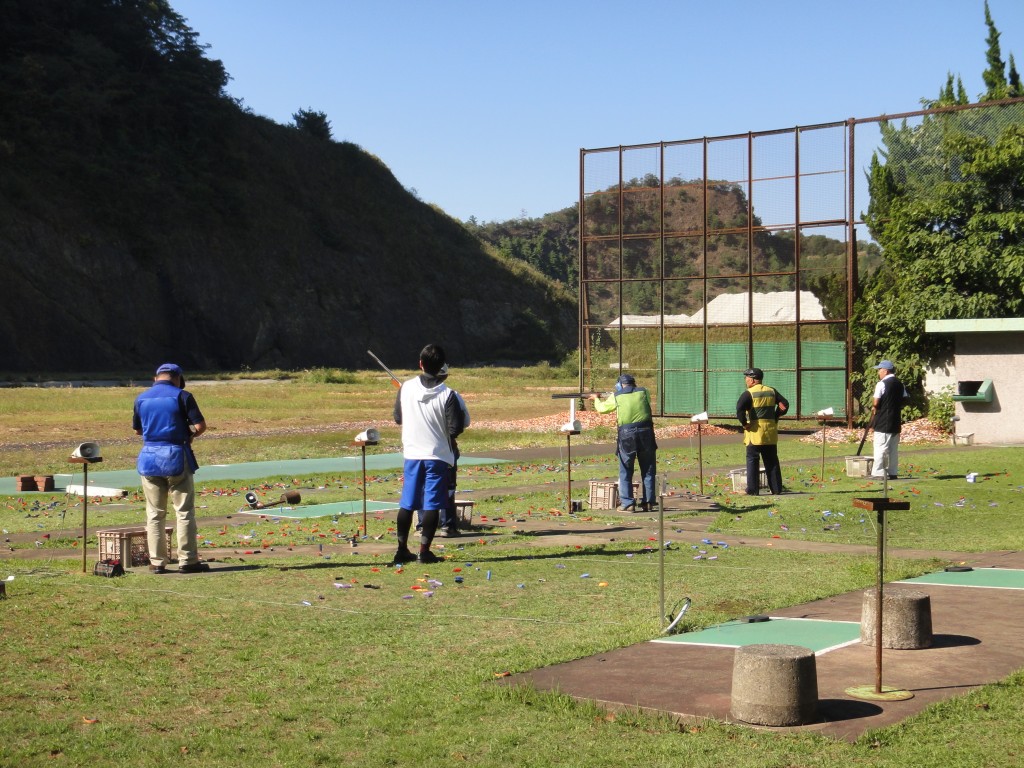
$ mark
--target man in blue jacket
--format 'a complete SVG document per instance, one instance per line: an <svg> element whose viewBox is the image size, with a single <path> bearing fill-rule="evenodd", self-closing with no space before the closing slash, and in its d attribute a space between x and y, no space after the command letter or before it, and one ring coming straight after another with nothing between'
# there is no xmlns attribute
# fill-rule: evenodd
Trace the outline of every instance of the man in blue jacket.
<svg viewBox="0 0 1024 768"><path fill-rule="evenodd" d="M150 557L149 571L164 574L169 557L165 532L165 522L169 502L176 512L179 573L192 573L210 570L208 564L199 561L195 514L193 474L198 467L191 446L192 440L207 429L206 422L192 394L183 388L184 380L181 368L172 362L158 366L153 385L136 398L133 411L133 428L143 439L143 445L138 457L137 465L146 502L148 548Z"/></svg>

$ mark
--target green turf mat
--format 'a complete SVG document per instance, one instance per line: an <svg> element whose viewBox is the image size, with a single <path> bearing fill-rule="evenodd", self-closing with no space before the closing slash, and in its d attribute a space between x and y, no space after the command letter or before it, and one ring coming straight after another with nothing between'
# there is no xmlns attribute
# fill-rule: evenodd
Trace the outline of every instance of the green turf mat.
<svg viewBox="0 0 1024 768"><path fill-rule="evenodd" d="M819 654L860 640L860 622L832 621L778 617L772 617L769 621L757 622L731 622L696 631L656 639L652 642L708 645L728 647L735 647L757 644L787 644L805 647Z"/></svg>
<svg viewBox="0 0 1024 768"><path fill-rule="evenodd" d="M990 568L976 568L970 571L956 572L941 571L905 580L897 583L945 585L981 588L1024 589L1024 570L1016 569Z"/></svg>
<svg viewBox="0 0 1024 768"><path fill-rule="evenodd" d="M344 515L361 514L363 510L363 502L359 500L310 505L284 506L252 510L243 508L239 513L276 518L302 519ZM392 510L397 510L400 505L390 502L369 501L365 502L367 512L374 512Z"/></svg>
<svg viewBox="0 0 1024 768"><path fill-rule="evenodd" d="M195 483L206 483L222 480L243 480L279 476L291 476L300 477L316 474L360 472L362 468L361 456L252 462L220 465L202 465L195 475ZM139 476L135 470L100 471L101 464L96 464L89 469L89 485L98 487L132 489L140 487ZM403 466L403 456L399 453L381 453L366 455L366 467L367 471L400 470ZM74 473L54 474L55 491L62 491L70 484L81 484L83 475L77 466ZM508 463L501 459L463 457L459 459L459 467ZM0 478L0 495L21 495L16 489L16 478Z"/></svg>

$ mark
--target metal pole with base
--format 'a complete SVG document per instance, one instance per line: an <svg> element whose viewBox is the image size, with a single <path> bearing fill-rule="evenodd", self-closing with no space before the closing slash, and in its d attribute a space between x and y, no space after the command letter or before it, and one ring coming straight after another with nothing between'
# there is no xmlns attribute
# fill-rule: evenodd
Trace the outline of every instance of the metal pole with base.
<svg viewBox="0 0 1024 768"><path fill-rule="evenodd" d="M367 518L367 501L366 478L366 446L364 442L360 447L361 451L362 492L363 533L364 537L368 535Z"/></svg>
<svg viewBox="0 0 1024 768"><path fill-rule="evenodd" d="M571 478L571 436L580 434L580 431L570 430L565 431L567 444L567 514L572 514L573 510Z"/></svg>
<svg viewBox="0 0 1024 768"><path fill-rule="evenodd" d="M79 463L83 465L83 502L82 557L82 572L87 574L87 546L88 514L87 510L88 506L88 469L90 464L102 461L102 457L98 456L94 457L86 457L72 456L69 460L70 463Z"/></svg>
<svg viewBox="0 0 1024 768"><path fill-rule="evenodd" d="M706 411L691 417L691 423L696 423L697 427L698 453L698 463L699 487L700 495L704 496L703 473L702 442L702 432L701 430L702 424L708 422L708 414Z"/></svg>
<svg viewBox="0 0 1024 768"><path fill-rule="evenodd" d="M353 442L361 447L362 489L363 537L368 537L367 516L366 464L366 447L369 445L377 445L379 438L379 434L376 429L370 428L358 434Z"/></svg>
<svg viewBox="0 0 1024 768"><path fill-rule="evenodd" d="M822 450L821 467L819 477L823 488L825 484L825 460L828 417L834 415L834 409L831 407L818 411L816 414L822 425Z"/></svg>
<svg viewBox="0 0 1024 768"><path fill-rule="evenodd" d="M699 485L699 493L704 496L703 473L702 446L701 424L698 420L697 425L698 451Z"/></svg>
<svg viewBox="0 0 1024 768"><path fill-rule="evenodd" d="M885 483L886 496L882 498L853 498L853 505L858 508L875 511L877 515L877 557L878 563L876 583L875 672L875 686L856 686L846 689L846 693L855 698L865 700L896 701L913 698L914 694L910 691L882 686L883 617L886 521L886 510L910 510L910 502L896 501L887 498L887 482Z"/></svg>
<svg viewBox="0 0 1024 768"><path fill-rule="evenodd" d="M666 487L666 483L663 479L659 478L658 508L659 510L659 617L666 617L665 604L665 547L666 549L664 526L664 499Z"/></svg>
<svg viewBox="0 0 1024 768"><path fill-rule="evenodd" d="M560 428L560 432L566 433L567 449L567 495L566 500L567 514L573 514L573 506L571 484L571 436L580 434L582 427L581 423L576 417L576 400L572 399L570 402L569 420Z"/></svg>

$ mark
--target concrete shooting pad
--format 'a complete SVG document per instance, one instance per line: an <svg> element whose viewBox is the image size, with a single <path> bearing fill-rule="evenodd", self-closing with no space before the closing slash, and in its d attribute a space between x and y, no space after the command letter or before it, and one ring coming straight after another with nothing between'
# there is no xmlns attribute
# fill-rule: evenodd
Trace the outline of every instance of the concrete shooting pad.
<svg viewBox="0 0 1024 768"><path fill-rule="evenodd" d="M939 572L904 583L930 596L934 633L932 647L914 650L883 649L882 686L911 691L914 697L903 701L863 701L847 695L849 688L876 684L876 648L862 644L856 636L849 642L834 642L860 626L864 589L771 612L770 621L753 623L731 622L684 635L674 635L503 678L496 684L531 687L594 702L608 710L639 710L671 716L685 723L710 719L734 723L730 716L733 665L736 646L747 644L776 643L805 646L816 650L818 698L817 719L805 725L769 728L781 732L810 732L852 742L871 729L891 726L937 702L998 682L1024 665L1024 590L1018 587L991 588L995 579L1020 580L1024 566L1024 552L980 554L971 571L957 573ZM686 619L699 615L700 603L694 602ZM898 584L888 584L886 590L901 588Z"/></svg>
<svg viewBox="0 0 1024 768"><path fill-rule="evenodd" d="M195 475L195 482L200 483L222 480L247 480L267 477L356 472L362 471L362 456L251 462L200 466ZM89 485L105 488L140 488L139 474L133 469L125 470L103 471L101 462L89 466ZM366 471L400 470L403 466L403 456L399 453L366 453ZM64 491L69 484L80 483L81 471L54 474L54 491ZM459 467L508 463L505 459L462 456L459 460ZM17 495L23 492L16 491L16 478L0 478L0 495Z"/></svg>
<svg viewBox="0 0 1024 768"><path fill-rule="evenodd" d="M973 568L968 571L941 571L902 581L897 583L919 585L926 584L995 589L1024 589L1024 569L996 568Z"/></svg>
<svg viewBox="0 0 1024 768"><path fill-rule="evenodd" d="M770 616L767 621L748 622L740 620L710 627L702 630L667 636L651 641L657 643L682 643L730 648L758 644L795 644L808 648L818 655L860 640L860 623L853 621L832 621L781 616Z"/></svg>

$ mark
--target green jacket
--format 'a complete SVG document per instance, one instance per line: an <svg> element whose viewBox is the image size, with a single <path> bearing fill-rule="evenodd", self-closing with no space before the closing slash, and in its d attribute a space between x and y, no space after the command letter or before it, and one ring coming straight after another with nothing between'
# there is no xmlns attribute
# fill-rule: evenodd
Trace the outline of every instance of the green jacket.
<svg viewBox="0 0 1024 768"><path fill-rule="evenodd" d="M627 393L613 393L605 400L595 400L595 410L600 413L616 412L618 426L641 424L653 426L653 415L648 391L640 386Z"/></svg>

